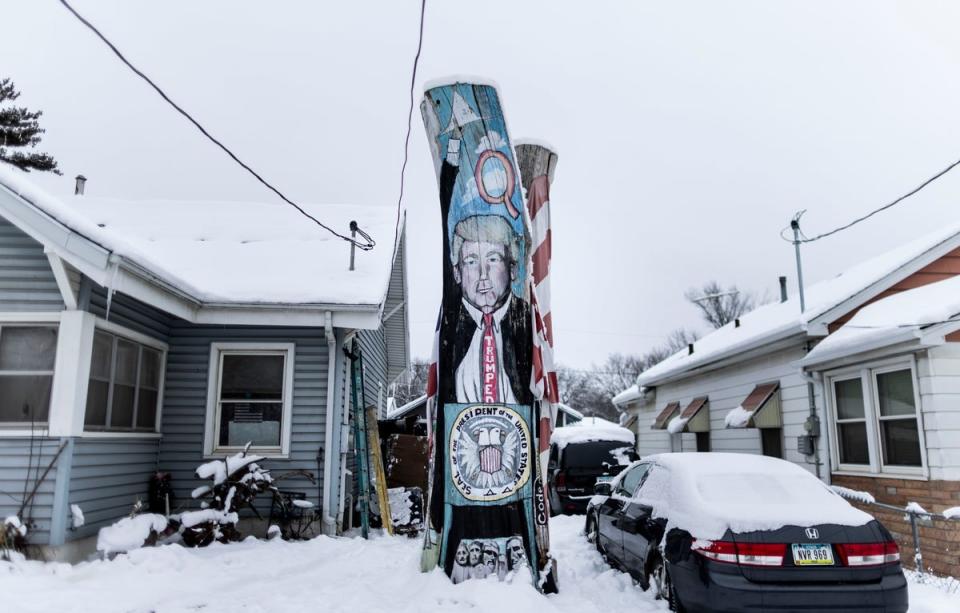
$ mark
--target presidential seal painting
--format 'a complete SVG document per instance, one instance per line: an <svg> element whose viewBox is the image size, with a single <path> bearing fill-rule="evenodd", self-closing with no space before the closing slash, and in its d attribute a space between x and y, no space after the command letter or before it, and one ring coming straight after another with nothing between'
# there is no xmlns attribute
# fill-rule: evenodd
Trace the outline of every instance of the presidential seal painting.
<svg viewBox="0 0 960 613"><path fill-rule="evenodd" d="M469 405L455 417L449 444L449 459L451 470L451 479L456 489L467 500L489 502L503 499L515 493L526 484L530 477L532 441L528 424L517 411L502 405Z"/></svg>

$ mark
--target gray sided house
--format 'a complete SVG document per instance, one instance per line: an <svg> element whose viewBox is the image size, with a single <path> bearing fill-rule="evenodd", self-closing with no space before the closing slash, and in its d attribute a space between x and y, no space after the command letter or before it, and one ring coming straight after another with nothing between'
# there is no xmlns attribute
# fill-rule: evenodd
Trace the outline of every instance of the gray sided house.
<svg viewBox="0 0 960 613"><path fill-rule="evenodd" d="M912 501L937 514L960 504L960 227L944 229L867 260L835 277L806 287L806 310L802 311L796 296L757 308L640 374L637 384L617 395L613 402L635 422L640 455L673 451L724 451L777 456L805 468L827 483L870 493L879 502L901 507ZM959 563L960 530L940 525L928 532L932 544L923 557L932 568L952 574ZM910 528L894 513L883 520L908 548Z"/></svg>
<svg viewBox="0 0 960 613"><path fill-rule="evenodd" d="M349 270L350 246L281 204L206 202L136 202L79 196L59 199L34 187L19 170L0 168L0 518L19 513L32 523L28 541L46 555L73 560L89 551L99 529L128 514L137 499L147 503L150 477L158 471L171 473L176 508L197 508L189 493L200 484L193 472L203 462L237 453L248 441L275 477L291 474L281 488L301 492L320 509L324 534L340 532L351 496L350 367L343 345L355 338L362 350L365 405L383 407L389 386L409 364L403 219L395 237L396 212L388 207L307 206L310 213L344 232L352 219L378 240L375 249L355 253L355 270ZM73 528L73 504L83 511L85 525ZM313 473L315 484L297 471Z"/></svg>

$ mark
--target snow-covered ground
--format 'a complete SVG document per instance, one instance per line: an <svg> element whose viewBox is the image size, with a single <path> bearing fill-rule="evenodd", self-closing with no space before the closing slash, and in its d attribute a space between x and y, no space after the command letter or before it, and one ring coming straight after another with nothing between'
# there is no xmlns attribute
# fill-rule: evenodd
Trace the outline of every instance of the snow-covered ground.
<svg viewBox="0 0 960 613"><path fill-rule="evenodd" d="M6 612L172 612L187 611L218 612L305 611L350 612L434 612L458 610L504 613L517 610L583 613L625 611L636 613L665 610L665 605L635 586L626 574L610 569L582 536L583 517L556 517L551 523L553 544L560 570L561 594L541 597L525 579L506 584L491 580L452 584L439 570L429 574L418 573L419 539L377 537L370 540L321 537L308 542L256 541L191 550L176 546L141 549L108 562L100 561L77 565L0 562L0 610ZM911 584L912 613L960 611L960 594L949 594L936 586Z"/></svg>

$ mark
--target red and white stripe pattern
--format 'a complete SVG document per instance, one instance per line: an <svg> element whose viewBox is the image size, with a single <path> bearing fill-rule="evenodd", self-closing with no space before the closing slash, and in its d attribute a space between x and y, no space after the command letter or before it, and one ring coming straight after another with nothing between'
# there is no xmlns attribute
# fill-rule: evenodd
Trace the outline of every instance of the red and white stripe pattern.
<svg viewBox="0 0 960 613"><path fill-rule="evenodd" d="M532 261L532 283L531 300L534 324L534 345L532 355L533 362L531 388L536 398L541 400L541 418L539 426L539 451L541 455L541 465L546 466L552 429L555 422L559 398L555 368L553 362L553 346L552 315L550 305L550 287L551 241L549 194L549 178L546 173L533 178L527 193L527 206L533 246ZM545 483L547 471L541 471Z"/></svg>
<svg viewBox="0 0 960 613"><path fill-rule="evenodd" d="M430 456L432 459L433 432L436 422L436 407L439 381L438 380L439 345L440 325L442 316L442 308L438 317L432 347L430 362L428 368L426 386L426 394L427 398L426 409L427 433L430 449Z"/></svg>

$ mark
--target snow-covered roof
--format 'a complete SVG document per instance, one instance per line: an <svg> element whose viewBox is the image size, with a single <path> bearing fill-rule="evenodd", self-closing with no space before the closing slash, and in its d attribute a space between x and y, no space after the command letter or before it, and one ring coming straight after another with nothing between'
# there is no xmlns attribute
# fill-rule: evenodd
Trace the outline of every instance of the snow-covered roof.
<svg viewBox="0 0 960 613"><path fill-rule="evenodd" d="M579 411L573 408L568 405L562 403L558 403L557 406L558 411L564 412L571 417L580 420L584 420L584 415Z"/></svg>
<svg viewBox="0 0 960 613"><path fill-rule="evenodd" d="M956 319L960 314L960 276L955 276L944 280L894 294L864 307L838 330L819 343L802 361L802 365L812 365L919 338L926 327Z"/></svg>
<svg viewBox="0 0 960 613"><path fill-rule="evenodd" d="M609 441L622 442L626 444L634 444L635 440L634 433L610 421L596 417L586 417L580 421L570 425L556 428L551 435L551 443L555 443L561 449L570 444L592 441Z"/></svg>
<svg viewBox="0 0 960 613"><path fill-rule="evenodd" d="M427 395L424 394L400 406L387 411L386 418L390 420L404 417L411 411L418 409L426 403Z"/></svg>
<svg viewBox="0 0 960 613"><path fill-rule="evenodd" d="M615 395L612 399L612 403L619 408L628 403L643 398L644 389L635 384Z"/></svg>
<svg viewBox="0 0 960 613"><path fill-rule="evenodd" d="M638 386L651 386L676 377L686 372L730 356L757 348L797 334L811 332L815 323L824 327L828 322L820 319L842 306L849 306L848 312L868 299L881 290L874 285L897 273L910 274L924 262L924 256L950 250L960 245L960 224L937 231L868 260L832 278L807 286L805 292L806 310L801 314L797 295L783 302L764 305L741 317L739 328L732 322L696 341L691 355L686 347L645 371L638 378ZM856 304L846 304L860 295L864 299ZM825 328L819 335L827 334ZM836 313L837 318L844 313Z"/></svg>
<svg viewBox="0 0 960 613"><path fill-rule="evenodd" d="M395 252L393 241L397 210L389 206L367 206L306 204L302 208L342 234L349 234L349 223L353 219L378 242L373 251L356 250L355 271L349 271L350 244L334 236L283 203L227 202L107 199L86 196L56 197L35 186L20 170L1 165L0 184L70 230L138 266L198 302L211 304L350 305L380 305L385 299Z"/></svg>

